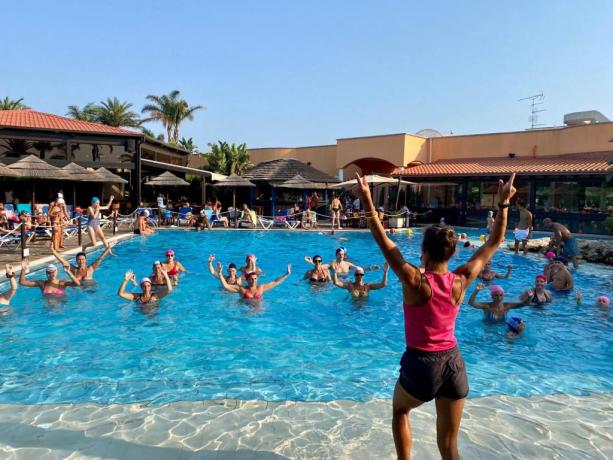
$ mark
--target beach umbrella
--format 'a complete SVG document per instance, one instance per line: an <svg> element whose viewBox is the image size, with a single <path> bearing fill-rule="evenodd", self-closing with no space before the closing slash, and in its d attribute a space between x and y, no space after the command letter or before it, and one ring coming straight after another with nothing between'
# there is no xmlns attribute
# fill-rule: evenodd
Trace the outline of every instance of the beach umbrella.
<svg viewBox="0 0 613 460"><path fill-rule="evenodd" d="M42 160L34 155L29 155L6 167L20 175L18 177L33 179L58 180L66 180L66 175L62 170ZM35 207L35 185L36 181L32 179L32 213L34 213Z"/></svg>
<svg viewBox="0 0 613 460"><path fill-rule="evenodd" d="M279 184L276 186L280 188L303 189L325 189L330 187L326 184L313 182L306 179L298 173L294 177Z"/></svg>
<svg viewBox="0 0 613 460"><path fill-rule="evenodd" d="M129 182L128 181L113 173L103 167L99 167L95 172L104 179L103 182L110 182L115 183L126 184Z"/></svg>
<svg viewBox="0 0 613 460"><path fill-rule="evenodd" d="M76 192L77 182L106 182L106 179L92 170L89 170L73 162L72 162L60 168L66 176L66 180L73 182L73 195L72 199L73 207L73 214L77 206L76 203Z"/></svg>
<svg viewBox="0 0 613 460"><path fill-rule="evenodd" d="M180 178L168 171L167 171L155 177L149 181L145 182L145 185L152 186L190 186L189 182L186 181Z"/></svg>
<svg viewBox="0 0 613 460"><path fill-rule="evenodd" d="M13 170L9 168L5 165L1 163L0 164L0 177L20 177L22 176L18 172Z"/></svg>
<svg viewBox="0 0 613 460"><path fill-rule="evenodd" d="M413 182L411 182L373 174L365 175L367 181L370 185L389 184L404 184L409 185L416 184ZM346 181L333 185L329 188L350 188L356 184L356 179Z"/></svg>
<svg viewBox="0 0 613 460"><path fill-rule="evenodd" d="M247 179L242 177L235 174L231 174L231 175L219 181L212 186L219 187L231 187L233 190L233 207L236 208L235 201L235 193L237 187L255 187L256 185Z"/></svg>

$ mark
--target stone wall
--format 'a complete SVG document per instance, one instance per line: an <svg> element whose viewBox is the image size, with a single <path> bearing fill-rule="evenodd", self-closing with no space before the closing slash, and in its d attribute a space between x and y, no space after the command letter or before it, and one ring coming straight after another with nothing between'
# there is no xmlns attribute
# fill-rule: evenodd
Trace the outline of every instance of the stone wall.
<svg viewBox="0 0 613 460"><path fill-rule="evenodd" d="M578 239L578 245L580 253L579 258L586 261L597 263L601 263L609 265L613 265L613 240L588 240ZM527 245L530 252L537 252L544 253L549 243L550 239L549 237L530 240ZM508 249L514 249L514 240L508 243Z"/></svg>

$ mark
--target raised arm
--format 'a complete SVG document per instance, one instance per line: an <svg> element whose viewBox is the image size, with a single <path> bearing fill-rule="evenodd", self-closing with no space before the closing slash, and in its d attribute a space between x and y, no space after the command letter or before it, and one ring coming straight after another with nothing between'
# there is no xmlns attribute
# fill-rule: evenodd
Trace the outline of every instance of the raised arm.
<svg viewBox="0 0 613 460"><path fill-rule="evenodd" d="M101 254L94 262L91 266L95 271L100 265L104 259L109 253L114 245L115 245L115 241L111 241L105 248L103 252Z"/></svg>
<svg viewBox="0 0 613 460"><path fill-rule="evenodd" d="M467 286L474 281L487 261L489 261L503 241L507 223L508 209L510 205L510 200L515 194L516 190L513 184L515 177L515 173L513 173L508 182L499 181L498 191L499 199L499 211L496 216L490 237L475 253L468 262L462 265L455 270L456 274L463 277L466 282L462 285Z"/></svg>
<svg viewBox="0 0 613 460"><path fill-rule="evenodd" d="M351 285L352 284L348 283L342 282L338 280L337 272L335 271L333 271L333 284L338 287L344 289L349 289Z"/></svg>
<svg viewBox="0 0 613 460"><path fill-rule="evenodd" d="M484 284L478 284L475 289L472 293L469 299L468 304L472 307L479 309L485 309L489 308L489 304L488 303L480 302L475 302L476 297L479 292L484 288Z"/></svg>
<svg viewBox="0 0 613 460"><path fill-rule="evenodd" d="M501 275L498 273L495 274L495 278L500 279L507 279L510 277L512 270L513 266L512 265L508 265L507 269L507 273L505 275Z"/></svg>
<svg viewBox="0 0 613 460"><path fill-rule="evenodd" d="M26 279L26 271L28 270L29 266L29 261L30 260L27 259L23 260L21 265L22 269L20 273L19 284L26 287L40 287L41 283L40 281L30 281Z"/></svg>
<svg viewBox="0 0 613 460"><path fill-rule="evenodd" d="M359 198L363 204L366 216L367 223L372 235L387 261L402 283L412 286L418 286L419 284L421 275L417 267L406 262L396 244L388 238L378 216L378 213L373 203L368 183L365 177L361 177L356 173L357 184L352 189L353 194Z"/></svg>
<svg viewBox="0 0 613 460"><path fill-rule="evenodd" d="M62 266L66 267L66 266L70 267L70 263L65 259L63 258L61 254L57 252L53 245L54 244L50 244L50 247L53 254L56 259L60 262Z"/></svg>
<svg viewBox="0 0 613 460"><path fill-rule="evenodd" d="M230 292L236 293L240 293L241 291L241 287L237 285L229 285L226 280L222 272L222 266L220 262L217 262L216 266L217 266L217 276L221 283L222 287L226 290Z"/></svg>
<svg viewBox="0 0 613 460"><path fill-rule="evenodd" d="M5 304L9 304L17 289L17 280L16 282L13 266L9 264L5 264L5 270L6 276L9 281L10 285L9 290L1 294L0 295L0 299L4 300Z"/></svg>
<svg viewBox="0 0 613 460"><path fill-rule="evenodd" d="M389 264L386 262L383 267L383 274L382 281L379 283L373 283L369 284L369 290L375 290L383 288L386 287L389 268Z"/></svg>
<svg viewBox="0 0 613 460"><path fill-rule="evenodd" d="M177 262L177 270L184 273L187 273L187 271L184 267L180 262Z"/></svg>
<svg viewBox="0 0 613 460"><path fill-rule="evenodd" d="M135 296L134 294L125 292L126 284L127 286L128 281L132 281L135 282L135 277L134 273L130 270L128 270L125 274L124 279L121 284L118 290L117 294L122 298L128 300L134 300Z"/></svg>
<svg viewBox="0 0 613 460"><path fill-rule="evenodd" d="M264 292L269 290L277 286L281 283L286 279L288 278L291 273L291 265L290 263L287 267L287 271L286 273L275 280L271 282L263 284L262 287L262 291Z"/></svg>
<svg viewBox="0 0 613 460"><path fill-rule="evenodd" d="M99 209L102 210L108 210L110 207L114 199L114 197L115 196L111 195L108 204L105 206L100 206Z"/></svg>
<svg viewBox="0 0 613 460"><path fill-rule="evenodd" d="M211 275L217 278L219 278L219 275L215 270L213 266L213 261L215 260L215 256L214 254L210 254L208 258L208 265L209 271Z"/></svg>
<svg viewBox="0 0 613 460"><path fill-rule="evenodd" d="M173 289L173 284L168 275L166 270L165 270L163 265L162 264L161 269L162 273L164 277L166 284L166 288L168 295Z"/></svg>
<svg viewBox="0 0 613 460"><path fill-rule="evenodd" d="M63 266L64 270L64 271L69 277L71 281L60 280L59 283L62 286L75 287L80 285L80 281L75 277L70 268L70 266Z"/></svg>

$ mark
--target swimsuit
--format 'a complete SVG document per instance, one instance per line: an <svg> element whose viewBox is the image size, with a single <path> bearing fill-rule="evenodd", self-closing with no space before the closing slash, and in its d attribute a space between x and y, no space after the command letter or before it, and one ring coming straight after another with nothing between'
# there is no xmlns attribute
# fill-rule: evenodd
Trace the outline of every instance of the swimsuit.
<svg viewBox="0 0 613 460"><path fill-rule="evenodd" d="M534 294L530 300L531 303L538 306L543 305L549 303L551 303L552 300L550 296L545 292L544 291L545 300L543 301L540 300L537 293L535 291Z"/></svg>
<svg viewBox="0 0 613 460"><path fill-rule="evenodd" d="M321 282L323 283L328 281L327 278L324 273L318 273L314 271L312 271L309 280L312 282ZM319 274L320 274L324 277L319 278L316 276Z"/></svg>
<svg viewBox="0 0 613 460"><path fill-rule="evenodd" d="M253 294L250 292L246 290L243 293L243 299L251 300L249 299L257 300L262 299L262 294L259 290L257 293Z"/></svg>
<svg viewBox="0 0 613 460"><path fill-rule="evenodd" d="M45 283L44 287L43 288L43 294L46 295L62 296L65 294L64 290L59 287L56 287L50 284Z"/></svg>
<svg viewBox="0 0 613 460"><path fill-rule="evenodd" d="M506 311L502 313L502 316L498 315L497 315L492 311L488 309L488 310L485 311L485 320L488 321L495 322L499 322L506 321Z"/></svg>
<svg viewBox="0 0 613 460"><path fill-rule="evenodd" d="M516 228L514 232L515 240L520 242L527 241L529 233L529 229L522 229Z"/></svg>
<svg viewBox="0 0 613 460"><path fill-rule="evenodd" d="M142 297L142 295L138 294L140 295L135 295L134 301L138 304L145 304L156 303L157 301L157 297L153 296L154 295L150 296L150 297L148 301L144 301Z"/></svg>
<svg viewBox="0 0 613 460"><path fill-rule="evenodd" d="M174 276L178 275L177 264L177 262L175 262L173 266L167 273L170 276Z"/></svg>
<svg viewBox="0 0 613 460"><path fill-rule="evenodd" d="M87 228L88 227L90 227L96 229L100 227L100 221L98 217L94 216L92 216L88 214Z"/></svg>

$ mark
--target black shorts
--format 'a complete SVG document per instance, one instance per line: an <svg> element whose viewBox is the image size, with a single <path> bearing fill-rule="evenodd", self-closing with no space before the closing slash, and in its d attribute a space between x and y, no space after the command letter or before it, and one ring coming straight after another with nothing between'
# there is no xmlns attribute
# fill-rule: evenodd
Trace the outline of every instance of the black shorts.
<svg viewBox="0 0 613 460"><path fill-rule="evenodd" d="M399 382L404 389L412 396L421 401L426 402L438 397L443 397L453 399L462 399L466 397L469 390L464 361L457 347L439 352L429 352L407 348L401 359Z"/></svg>

